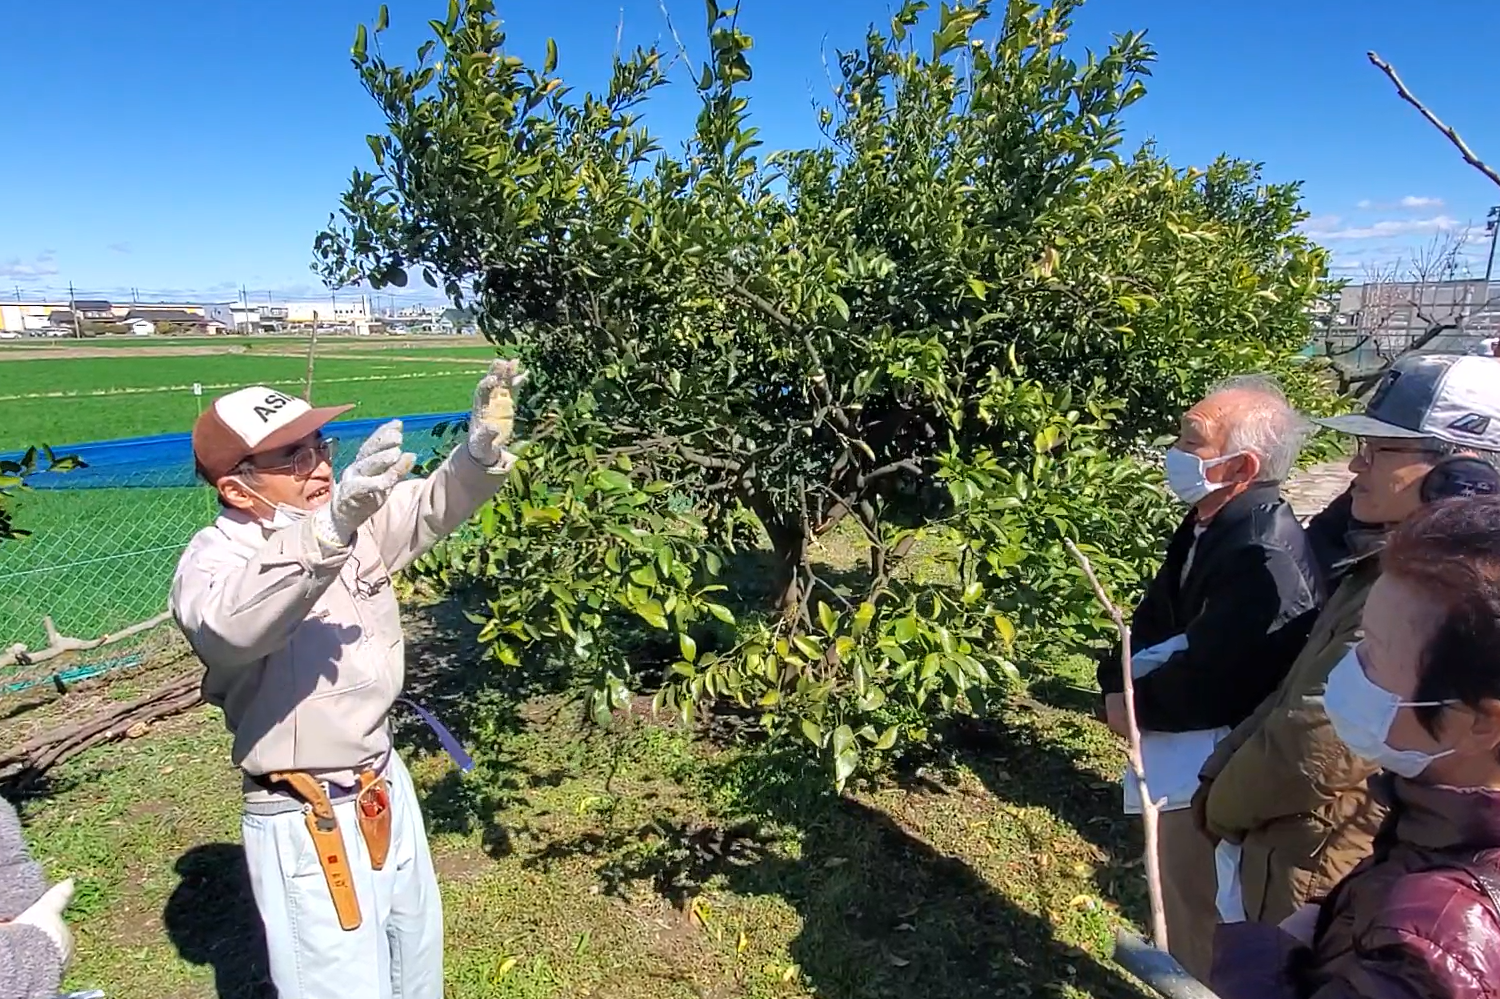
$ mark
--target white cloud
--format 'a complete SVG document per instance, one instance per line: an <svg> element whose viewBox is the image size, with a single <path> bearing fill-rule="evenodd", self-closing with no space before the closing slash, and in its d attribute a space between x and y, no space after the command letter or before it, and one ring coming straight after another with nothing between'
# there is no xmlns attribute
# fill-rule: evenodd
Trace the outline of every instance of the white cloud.
<svg viewBox="0 0 1500 999"><path fill-rule="evenodd" d="M131 244L127 242L116 242L108 244L107 249L118 254L129 254L133 251Z"/></svg>
<svg viewBox="0 0 1500 999"><path fill-rule="evenodd" d="M1413 234L1447 232L1461 228L1462 222L1447 215L1437 215L1429 218L1381 220L1364 226L1340 226L1341 220L1336 217L1312 218L1303 224L1303 231L1309 238L1320 241L1337 240L1360 240L1398 237Z"/></svg>
<svg viewBox="0 0 1500 999"><path fill-rule="evenodd" d="M1399 210L1436 209L1444 207L1445 201L1439 197L1407 195L1394 202L1377 202L1367 198L1359 200L1355 205L1356 209L1363 211L1374 210Z"/></svg>
<svg viewBox="0 0 1500 999"><path fill-rule="evenodd" d="M29 261L14 257L0 263L0 279L29 281L58 274L59 270L56 264L53 251L47 249Z"/></svg>

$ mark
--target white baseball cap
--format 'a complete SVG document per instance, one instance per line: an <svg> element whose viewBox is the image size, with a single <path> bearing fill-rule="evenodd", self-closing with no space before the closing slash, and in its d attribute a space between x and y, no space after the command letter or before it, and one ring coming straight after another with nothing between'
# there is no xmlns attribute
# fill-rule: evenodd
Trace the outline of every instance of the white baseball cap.
<svg viewBox="0 0 1500 999"><path fill-rule="evenodd" d="M351 409L352 405L314 408L305 400L266 386L254 386L235 391L219 398L197 418L192 431L193 452L200 472L210 483L215 483L251 456L278 450L300 441Z"/></svg>
<svg viewBox="0 0 1500 999"><path fill-rule="evenodd" d="M1500 452L1500 358L1470 355L1412 354L1401 358L1386 372L1362 414L1351 414L1313 421L1322 426L1361 437L1422 439L1436 439L1461 447Z"/></svg>

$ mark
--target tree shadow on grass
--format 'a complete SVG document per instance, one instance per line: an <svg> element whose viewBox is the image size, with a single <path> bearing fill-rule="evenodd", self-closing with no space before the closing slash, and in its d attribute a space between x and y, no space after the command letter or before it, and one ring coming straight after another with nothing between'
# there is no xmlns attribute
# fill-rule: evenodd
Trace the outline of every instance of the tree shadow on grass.
<svg viewBox="0 0 1500 999"><path fill-rule="evenodd" d="M182 958L190 964L213 967L218 999L276 999L277 992L270 981L269 965L263 928L252 894L244 850L240 844L212 843L193 847L179 857L174 867L181 880L166 904L162 920L169 938Z"/></svg>
<svg viewBox="0 0 1500 999"><path fill-rule="evenodd" d="M1121 785L1100 775L1080 748L1086 718L1040 706L1007 710L1002 717L956 719L944 728L944 741L995 798L1017 805L1042 807L1052 812L1105 855L1094 879L1101 894L1115 903L1130 920L1146 926L1149 916L1144 880L1139 864L1145 846L1138 818L1123 813Z"/></svg>
<svg viewBox="0 0 1500 999"><path fill-rule="evenodd" d="M827 792L827 774L798 754L756 753L709 775L708 782L730 791L750 817L727 826L659 818L631 829L587 833L573 840L553 843L527 862L540 865L580 855L598 858L603 891L623 893L626 884L643 882L680 909L691 910L692 898L709 887L725 888L741 896L776 896L798 912L802 926L788 951L814 994L825 999L949 999L960 996L1022 996L1055 994L1064 984L1101 999L1139 999L1140 993L1116 971L1057 938L1050 923L1008 898L970 865L931 846L878 808Z"/></svg>
<svg viewBox="0 0 1500 999"><path fill-rule="evenodd" d="M483 649L476 639L478 628L465 617L462 596L456 596L409 614L405 696L433 714L474 757L475 770L467 775L454 767L423 791L423 810L431 831L464 835L479 831L483 850L494 859L512 852L511 834L500 820L520 799L526 788L543 778L528 773L524 762L508 750L506 736L527 727L526 705L529 700L566 690L570 677L563 671L541 667L521 669L503 666L482 657ZM431 754L445 751L436 733L411 708L397 704L392 713L393 735L397 748Z"/></svg>

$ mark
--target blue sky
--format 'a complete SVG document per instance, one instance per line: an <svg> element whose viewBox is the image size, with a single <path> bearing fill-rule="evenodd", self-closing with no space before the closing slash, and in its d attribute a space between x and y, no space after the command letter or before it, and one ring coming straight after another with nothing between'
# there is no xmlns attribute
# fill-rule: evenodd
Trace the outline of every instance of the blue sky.
<svg viewBox="0 0 1500 999"><path fill-rule="evenodd" d="M363 135L381 125L346 58L356 23L373 18L377 2L261 0L114 2L83 0L60 9L39 0L6 0L0 7L4 104L0 132L0 297L19 287L28 298L68 287L117 296L230 298L243 283L254 297L322 294L309 269L311 238L327 218L352 168L369 160ZM1372 47L1398 67L1409 86L1493 162L1500 163L1500 117L1493 114L1493 52L1500 30L1500 4L1492 0L1445 0L1418 8L1404 0L1090 0L1075 25L1074 43L1102 48L1115 31L1146 28L1160 56L1148 97L1128 114L1130 142L1152 137L1177 165L1202 164L1221 152L1262 161L1273 180L1303 180L1314 231L1349 273L1400 257L1435 236L1476 224L1467 250L1482 271L1483 217L1500 190L1467 165L1364 58ZM885 0L743 0L740 25L753 35L755 119L771 148L816 142L812 101L827 93L822 52L859 44L865 24L889 18ZM557 39L567 82L584 88L602 82L621 22L627 47L665 36L659 0L500 0L514 52L537 59L549 34ZM386 54L409 57L447 0L393 0ZM695 112L691 87L680 82L654 103L649 121L664 138L680 139ZM701 60L701 0L665 0L691 53Z"/></svg>

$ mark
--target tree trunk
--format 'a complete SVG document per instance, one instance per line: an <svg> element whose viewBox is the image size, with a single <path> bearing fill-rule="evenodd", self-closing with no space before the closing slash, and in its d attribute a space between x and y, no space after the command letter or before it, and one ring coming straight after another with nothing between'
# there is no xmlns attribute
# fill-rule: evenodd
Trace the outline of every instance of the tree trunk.
<svg viewBox="0 0 1500 999"><path fill-rule="evenodd" d="M771 542L773 553L773 586L776 597L776 605L783 615L790 616L799 612L802 605L802 567L805 561L808 538L807 526L798 518L790 517L775 519L760 515Z"/></svg>

